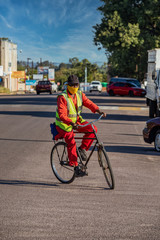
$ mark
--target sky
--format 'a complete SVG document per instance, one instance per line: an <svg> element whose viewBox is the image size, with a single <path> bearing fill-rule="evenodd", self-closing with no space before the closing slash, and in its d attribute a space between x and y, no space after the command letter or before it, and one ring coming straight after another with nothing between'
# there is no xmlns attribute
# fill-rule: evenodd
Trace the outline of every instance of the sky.
<svg viewBox="0 0 160 240"><path fill-rule="evenodd" d="M100 50L94 45L93 41L94 35L92 26L93 26L101 22L102 14L96 9L103 4L100 0L0 0L0 37L6 37L16 43L18 48L18 60L27 61L27 58L31 58L35 62L39 62L41 57L42 61L47 61L57 63L68 63L70 58L76 57L80 60L87 59L92 63L97 63L101 65L105 62L107 62L107 58L104 49Z"/></svg>

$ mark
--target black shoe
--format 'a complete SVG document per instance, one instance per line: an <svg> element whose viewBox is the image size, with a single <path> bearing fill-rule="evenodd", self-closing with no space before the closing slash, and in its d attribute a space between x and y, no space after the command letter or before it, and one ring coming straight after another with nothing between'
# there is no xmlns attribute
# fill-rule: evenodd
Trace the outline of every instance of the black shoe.
<svg viewBox="0 0 160 240"><path fill-rule="evenodd" d="M82 159L82 161L87 161L87 157L86 150L81 148L80 146L78 149Z"/></svg>
<svg viewBox="0 0 160 240"><path fill-rule="evenodd" d="M77 165L74 169L75 175L77 177L82 177L88 175L86 171L82 171L80 167L78 166Z"/></svg>

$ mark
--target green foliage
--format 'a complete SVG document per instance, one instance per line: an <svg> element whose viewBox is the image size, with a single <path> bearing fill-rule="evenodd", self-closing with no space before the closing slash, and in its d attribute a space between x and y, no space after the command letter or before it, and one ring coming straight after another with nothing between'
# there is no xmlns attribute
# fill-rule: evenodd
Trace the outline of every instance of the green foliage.
<svg viewBox="0 0 160 240"><path fill-rule="evenodd" d="M21 65L22 64L17 64L17 71L25 71L25 66Z"/></svg>
<svg viewBox="0 0 160 240"><path fill-rule="evenodd" d="M3 37L1 38L0 39L0 40L7 41L7 40L10 41L12 41L8 38Z"/></svg>
<svg viewBox="0 0 160 240"><path fill-rule="evenodd" d="M5 87L0 86L0 93L4 93L9 94L10 92L11 91L7 88L3 88Z"/></svg>
<svg viewBox="0 0 160 240"><path fill-rule="evenodd" d="M160 16L159 12L160 6L160 0L120 0L101 0L103 3L103 5L97 9L101 11L102 15L101 23L93 27L95 35L94 40L95 44L100 48L105 48L108 55L110 67L109 71L111 75L128 76L138 77L142 80L147 68L147 50L160 47Z"/></svg>
<svg viewBox="0 0 160 240"><path fill-rule="evenodd" d="M87 81L90 82L96 79L101 81L105 79L106 82L106 71L103 69L108 67L104 64L102 68L103 70L100 74L101 68L96 64L92 64L87 60L89 59L84 59L81 61L79 61L79 59L75 57L74 58L70 58L69 61L70 65L62 64L59 65L59 70L56 71L56 82L60 82L63 85L64 82L67 81L68 76L72 74L73 74L77 75L81 83L85 81L85 69L87 66Z"/></svg>
<svg viewBox="0 0 160 240"><path fill-rule="evenodd" d="M39 63L37 62L35 65L32 61L32 66L27 64L26 62L18 61L17 63L17 67L18 71L22 71L27 69L27 72L31 80L33 78L33 74L37 74L37 67L40 66L49 66L49 68L54 68L55 70L55 80L56 82L60 82L61 86L62 86L67 79L68 79L69 75L73 74L77 75L81 83L85 81L85 69L87 66L87 81L90 82L94 80L105 81L106 81L108 68L106 63L104 63L101 67L96 64L93 64L88 61L88 59L84 59L81 61L76 57L68 59L70 60L68 64L64 63L60 63L59 66L55 66L54 63L52 63L48 61L46 61Z"/></svg>

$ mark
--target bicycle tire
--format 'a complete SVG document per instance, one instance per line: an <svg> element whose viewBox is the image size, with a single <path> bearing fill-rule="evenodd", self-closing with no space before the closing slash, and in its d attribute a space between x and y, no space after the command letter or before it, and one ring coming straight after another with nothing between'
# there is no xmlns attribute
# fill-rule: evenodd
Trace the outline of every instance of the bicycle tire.
<svg viewBox="0 0 160 240"><path fill-rule="evenodd" d="M52 170L57 179L61 182L67 184L71 183L75 179L75 175L74 168L70 166L69 167L69 162L67 149L67 145L66 143L62 141L63 142L59 142L54 145L51 152L50 161Z"/></svg>
<svg viewBox="0 0 160 240"><path fill-rule="evenodd" d="M99 148L98 151L98 158L100 166L100 168L101 166L104 174L104 176L108 185L110 189L114 189L115 187L115 183L113 173L109 159L106 152L104 148Z"/></svg>

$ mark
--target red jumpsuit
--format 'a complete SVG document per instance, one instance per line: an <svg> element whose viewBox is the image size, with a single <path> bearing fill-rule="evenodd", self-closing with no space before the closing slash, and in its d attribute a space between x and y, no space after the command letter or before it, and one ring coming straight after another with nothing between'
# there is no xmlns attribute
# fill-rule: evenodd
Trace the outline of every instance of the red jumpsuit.
<svg viewBox="0 0 160 240"><path fill-rule="evenodd" d="M69 157L70 165L76 166L78 165L77 161L76 142L75 142L73 130L71 132L67 132L61 129L60 127L56 126L57 132L58 130L58 134L55 138L55 140L58 140L60 138L64 138L66 143L67 143L68 157ZM59 95L57 101L58 113L60 118L65 124L70 125L71 121L72 122L70 118L68 118L67 102L64 96L63 95ZM100 108L90 100L88 99L84 93L82 93L82 105L88 108L94 113ZM91 133L85 133L83 137L82 142L80 147L83 149L88 150L90 147L93 141L92 139L83 139L87 137L89 138L93 138L95 134ZM77 129L78 132L91 132L93 131L91 125L88 125L88 126ZM74 104L77 110L77 98L75 93L74 98L70 94L67 89L68 96L71 97ZM76 124L80 124L83 125L87 123L87 121L86 121L83 123L81 123L79 118L78 116ZM95 125L94 127L97 133L97 129Z"/></svg>

